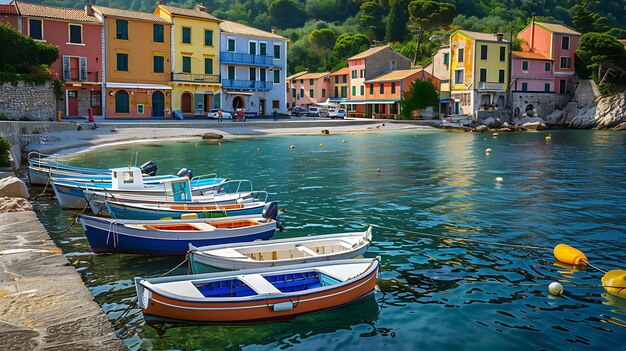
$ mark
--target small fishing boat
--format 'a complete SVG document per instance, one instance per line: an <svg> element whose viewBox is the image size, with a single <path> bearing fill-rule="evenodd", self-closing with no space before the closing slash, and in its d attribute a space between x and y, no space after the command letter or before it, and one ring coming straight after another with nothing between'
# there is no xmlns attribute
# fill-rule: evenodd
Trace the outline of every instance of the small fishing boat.
<svg viewBox="0 0 626 351"><path fill-rule="evenodd" d="M151 279L135 278L138 301L146 320L158 320L221 323L247 323L290 318L299 315L337 307L354 302L374 292L381 257L357 259L301 264L296 265L214 273L156 278Z"/></svg>
<svg viewBox="0 0 626 351"><path fill-rule="evenodd" d="M210 267L235 270L242 269L279 266L312 262L318 262L342 259L349 259L365 253L370 245L372 237L372 226L365 231L359 232L311 236L256 242L229 244L201 247L189 246L189 257L193 274L203 273L211 271Z"/></svg>
<svg viewBox="0 0 626 351"><path fill-rule="evenodd" d="M269 239L274 235L277 225L276 219L277 211L275 203L270 203L265 209L262 215L230 217L226 218L212 219L159 220L153 221L108 219L81 214L79 218L93 252L98 253L126 253L160 255L183 255L187 253L189 245L211 245Z"/></svg>

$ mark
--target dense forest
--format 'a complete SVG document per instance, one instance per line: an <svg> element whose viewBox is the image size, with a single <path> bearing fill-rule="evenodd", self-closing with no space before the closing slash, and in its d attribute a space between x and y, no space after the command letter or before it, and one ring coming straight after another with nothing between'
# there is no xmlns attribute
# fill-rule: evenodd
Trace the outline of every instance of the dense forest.
<svg viewBox="0 0 626 351"><path fill-rule="evenodd" d="M604 32L619 38L626 38L626 0L447 0L439 2L431 0L208 0L200 0L212 14L220 18L235 21L266 30L274 26L278 28L278 33L290 39L289 58L289 73L306 69L310 71L336 70L345 65L346 58L368 47L375 42L391 42L398 51L420 64L427 63L433 52L446 41L451 30L458 28L491 33L502 32L507 37L513 32L513 36L528 24L533 13L537 15L538 20L568 25L582 32ZM156 7L156 0L95 0L94 4L150 12ZM44 4L69 7L81 7L83 3L78 3L73 0L41 0ZM199 0L177 1L163 0L168 5L190 8Z"/></svg>

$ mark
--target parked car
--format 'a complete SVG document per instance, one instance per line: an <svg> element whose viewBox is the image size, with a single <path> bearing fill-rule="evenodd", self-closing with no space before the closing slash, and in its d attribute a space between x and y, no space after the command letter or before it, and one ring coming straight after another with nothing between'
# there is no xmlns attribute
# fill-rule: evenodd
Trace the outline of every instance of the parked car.
<svg viewBox="0 0 626 351"><path fill-rule="evenodd" d="M314 107L310 107L308 112L308 116L313 117L327 117L328 115L328 111L322 108Z"/></svg>
<svg viewBox="0 0 626 351"><path fill-rule="evenodd" d="M212 109L208 112L207 117L210 118L218 119L219 117L218 113L219 109ZM222 118L225 119L230 119L232 118L232 114L230 112L222 110Z"/></svg>
<svg viewBox="0 0 626 351"><path fill-rule="evenodd" d="M337 112L337 118L341 118L343 119L347 117L347 111L344 109L338 109Z"/></svg>
<svg viewBox="0 0 626 351"><path fill-rule="evenodd" d="M290 114L290 116L307 116L308 114L308 110L309 109L297 106L295 107L294 107Z"/></svg>
<svg viewBox="0 0 626 351"><path fill-rule="evenodd" d="M333 118L345 118L346 116L346 110L344 109L332 108L328 110L328 117Z"/></svg>

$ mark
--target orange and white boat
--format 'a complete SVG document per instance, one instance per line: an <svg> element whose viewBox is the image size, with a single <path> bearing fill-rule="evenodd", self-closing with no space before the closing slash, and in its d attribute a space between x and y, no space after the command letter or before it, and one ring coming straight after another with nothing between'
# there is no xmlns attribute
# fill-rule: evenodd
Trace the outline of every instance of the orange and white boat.
<svg viewBox="0 0 626 351"><path fill-rule="evenodd" d="M374 292L381 257L364 259L343 260L235 271L148 279L135 278L138 301L146 320L159 320L218 323L246 323L290 318L299 315L337 307L356 301Z"/></svg>

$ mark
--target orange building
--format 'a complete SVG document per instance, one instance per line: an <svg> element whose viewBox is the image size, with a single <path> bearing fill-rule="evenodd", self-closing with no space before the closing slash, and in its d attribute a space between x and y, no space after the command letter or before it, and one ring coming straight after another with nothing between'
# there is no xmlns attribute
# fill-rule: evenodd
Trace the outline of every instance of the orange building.
<svg viewBox="0 0 626 351"><path fill-rule="evenodd" d="M170 58L171 54L171 23L165 19L150 13L116 9L98 6L93 6L96 17L104 23L104 40L103 47L105 87L105 118L167 117L171 108L171 88L168 84L171 74Z"/></svg>
<svg viewBox="0 0 626 351"><path fill-rule="evenodd" d="M341 69L330 74L331 92L331 98L348 99L348 95L349 83L348 78L350 71L348 67L346 67Z"/></svg>

